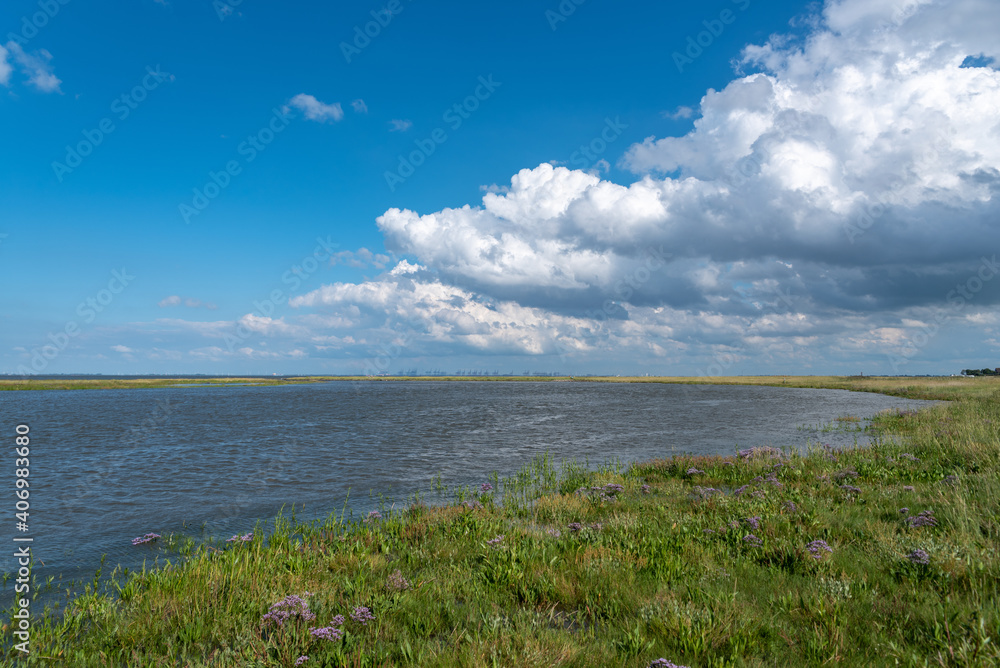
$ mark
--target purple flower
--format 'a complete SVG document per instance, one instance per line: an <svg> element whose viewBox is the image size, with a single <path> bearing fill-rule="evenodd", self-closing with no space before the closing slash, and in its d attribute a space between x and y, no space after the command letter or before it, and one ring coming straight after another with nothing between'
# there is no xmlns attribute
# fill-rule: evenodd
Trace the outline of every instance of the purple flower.
<svg viewBox="0 0 1000 668"><path fill-rule="evenodd" d="M676 664L664 658L660 658L655 660L649 664L648 668L687 668L689 667Z"/></svg>
<svg viewBox="0 0 1000 668"><path fill-rule="evenodd" d="M735 490L734 493L735 496L740 496L751 486L748 484L740 487Z"/></svg>
<svg viewBox="0 0 1000 668"><path fill-rule="evenodd" d="M504 539L505 535L499 535L491 540L486 541L488 545L495 546L500 544Z"/></svg>
<svg viewBox="0 0 1000 668"><path fill-rule="evenodd" d="M910 527L917 528L931 526L936 526L938 523L936 519L933 515L933 510L925 510L914 516L907 517L906 521Z"/></svg>
<svg viewBox="0 0 1000 668"><path fill-rule="evenodd" d="M363 521L367 523L379 521L383 519L382 514L377 510L372 510Z"/></svg>
<svg viewBox="0 0 1000 668"><path fill-rule="evenodd" d="M920 462L919 458L918 458L913 455L909 453L903 453L899 455L900 460L901 459L907 459L914 462Z"/></svg>
<svg viewBox="0 0 1000 668"><path fill-rule="evenodd" d="M642 485L642 493L645 494L649 494L651 491L650 485L646 484Z"/></svg>
<svg viewBox="0 0 1000 668"><path fill-rule="evenodd" d="M492 484L488 482L481 484L480 491L483 493L487 493L493 491L494 488Z"/></svg>
<svg viewBox="0 0 1000 668"><path fill-rule="evenodd" d="M796 504L792 501L788 500L783 504L783 508L791 512L796 512L797 508Z"/></svg>
<svg viewBox="0 0 1000 668"><path fill-rule="evenodd" d="M354 608L350 616L354 621L366 626L368 622L375 620L375 616L371 612L368 607L360 606L355 608Z"/></svg>
<svg viewBox="0 0 1000 668"><path fill-rule="evenodd" d="M148 533L143 536L132 539L133 546L154 542L156 540L161 537L159 534L153 533Z"/></svg>
<svg viewBox="0 0 1000 668"><path fill-rule="evenodd" d="M298 657L294 665L296 666L300 666L304 664L309 660L308 656L303 655L303 656Z"/></svg>
<svg viewBox="0 0 1000 668"><path fill-rule="evenodd" d="M739 522L735 520L734 520L729 523L729 527L735 530L740 528L739 527Z"/></svg>
<svg viewBox="0 0 1000 668"><path fill-rule="evenodd" d="M398 568L389 576L386 587L391 590L400 591L404 591L410 588L410 582L403 577L400 570Z"/></svg>
<svg viewBox="0 0 1000 668"><path fill-rule="evenodd" d="M574 532L578 532L582 530L583 526L578 522L574 522L569 524L567 528Z"/></svg>
<svg viewBox="0 0 1000 668"><path fill-rule="evenodd" d="M832 553L832 550L824 540L814 540L806 545L806 549L809 551L813 558L819 560L824 556L823 552Z"/></svg>
<svg viewBox="0 0 1000 668"><path fill-rule="evenodd" d="M708 534L714 534L715 532L714 530L710 529L705 529L704 528L703 533Z"/></svg>
<svg viewBox="0 0 1000 668"><path fill-rule="evenodd" d="M694 492L702 498L706 498L715 494L722 494L721 490L714 488L705 488L698 486L694 486Z"/></svg>
<svg viewBox="0 0 1000 668"><path fill-rule="evenodd" d="M236 534L226 541L228 543L240 543L240 544L249 542L253 540L254 534L253 532L246 534L242 535Z"/></svg>
<svg viewBox="0 0 1000 668"><path fill-rule="evenodd" d="M546 533L549 535L557 538L561 536L561 532L559 530L552 528L546 530Z"/></svg>
<svg viewBox="0 0 1000 668"><path fill-rule="evenodd" d="M838 472L834 475L834 479L838 481L842 481L849 478L852 479L859 477L859 474L855 470L851 469L845 469Z"/></svg>
<svg viewBox="0 0 1000 668"><path fill-rule="evenodd" d="M842 485L840 488L849 494L859 494L863 491L859 488L851 485Z"/></svg>
<svg viewBox="0 0 1000 668"><path fill-rule="evenodd" d="M915 490L914 486L908 485L906 485L901 488L905 491L913 491Z"/></svg>
<svg viewBox="0 0 1000 668"><path fill-rule="evenodd" d="M686 474L689 475L703 474L704 472L705 471L692 467L688 469L687 468Z"/></svg>
<svg viewBox="0 0 1000 668"><path fill-rule="evenodd" d="M759 538L752 534L748 534L742 538L743 541L754 546L759 547L763 545L763 541Z"/></svg>
<svg viewBox="0 0 1000 668"><path fill-rule="evenodd" d="M751 497L755 498L762 499L766 497L766 492L763 490L756 490L751 493Z"/></svg>
<svg viewBox="0 0 1000 668"><path fill-rule="evenodd" d="M930 555L924 549L915 549L908 554L906 558L912 563L916 565L929 565L930 561Z"/></svg>
<svg viewBox="0 0 1000 668"><path fill-rule="evenodd" d="M343 616L337 616L341 619L340 624L336 624L336 617L328 627L313 628L309 630L313 639L335 641L340 640L343 636L343 630L337 627L343 624Z"/></svg>
<svg viewBox="0 0 1000 668"><path fill-rule="evenodd" d="M286 621L293 620L300 618L306 621L310 621L315 619L315 614L311 612L306 602L300 597L296 595L289 595L284 599L272 605L267 613L262 618L262 626L266 627L273 624L282 627ZM308 591L304 595L309 596Z"/></svg>
<svg viewBox="0 0 1000 668"><path fill-rule="evenodd" d="M475 509L484 507L477 499L472 499L463 503L464 506L470 509Z"/></svg>
<svg viewBox="0 0 1000 668"><path fill-rule="evenodd" d="M754 516L754 517L746 518L745 517L743 521L750 526L753 530L758 530L760 525L760 516Z"/></svg>
<svg viewBox="0 0 1000 668"><path fill-rule="evenodd" d="M902 507L898 512L902 514L905 514L909 512L909 508L907 507Z"/></svg>

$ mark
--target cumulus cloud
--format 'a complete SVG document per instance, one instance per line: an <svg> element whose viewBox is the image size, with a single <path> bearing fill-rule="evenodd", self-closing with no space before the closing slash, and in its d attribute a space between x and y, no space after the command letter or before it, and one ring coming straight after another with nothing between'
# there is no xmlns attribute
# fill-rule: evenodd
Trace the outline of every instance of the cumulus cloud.
<svg viewBox="0 0 1000 668"><path fill-rule="evenodd" d="M412 127L413 123L409 120L399 119L394 119L389 122L390 124L390 132L404 132L408 130Z"/></svg>
<svg viewBox="0 0 1000 668"><path fill-rule="evenodd" d="M351 102L353 110L357 113L368 113L368 108L363 99L357 99Z"/></svg>
<svg viewBox="0 0 1000 668"><path fill-rule="evenodd" d="M325 122L330 121L335 122L339 121L343 118L344 113L340 103L327 104L320 101L315 97L311 95L302 93L295 96L288 103L289 107L302 111L307 119L319 122Z"/></svg>
<svg viewBox="0 0 1000 668"><path fill-rule="evenodd" d="M392 259L387 255L379 253L374 253L366 248L361 248L356 251L343 251L331 254L330 265L333 266L339 264L361 269L372 267L380 270L384 269Z"/></svg>

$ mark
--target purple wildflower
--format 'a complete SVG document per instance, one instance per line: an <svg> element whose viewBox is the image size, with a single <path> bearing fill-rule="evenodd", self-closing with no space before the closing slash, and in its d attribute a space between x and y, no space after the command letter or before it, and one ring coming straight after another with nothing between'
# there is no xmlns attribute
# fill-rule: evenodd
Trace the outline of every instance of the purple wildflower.
<svg viewBox="0 0 1000 668"><path fill-rule="evenodd" d="M309 659L309 657L305 655L298 657L294 665L296 666L300 666L306 663Z"/></svg>
<svg viewBox="0 0 1000 668"><path fill-rule="evenodd" d="M240 543L240 544L249 542L253 540L254 534L253 532L246 534L242 535L236 534L226 541L228 543Z"/></svg>
<svg viewBox="0 0 1000 668"><path fill-rule="evenodd" d="M156 540L161 537L159 534L153 533L148 533L143 536L132 539L133 546L154 542Z"/></svg>
<svg viewBox="0 0 1000 668"><path fill-rule="evenodd" d="M822 552L832 553L832 550L824 540L814 540L806 545L806 548L810 553L813 558L819 560L824 556Z"/></svg>
<svg viewBox="0 0 1000 668"><path fill-rule="evenodd" d="M783 504L783 508L790 512L797 512L797 507L795 503L789 500Z"/></svg>
<svg viewBox="0 0 1000 668"><path fill-rule="evenodd" d="M751 493L751 497L755 498L762 499L766 497L766 492L763 490L756 490Z"/></svg>
<svg viewBox="0 0 1000 668"><path fill-rule="evenodd" d="M911 516L907 517L906 521L910 527L916 528L930 526L936 526L938 523L936 519L933 515L933 510L926 510L919 513L915 516Z"/></svg>
<svg viewBox="0 0 1000 668"><path fill-rule="evenodd" d="M901 488L905 491L911 491L911 492L915 490L914 486L908 485L906 485Z"/></svg>
<svg viewBox="0 0 1000 668"><path fill-rule="evenodd" d="M649 494L651 491L650 485L646 484L642 485L642 493L645 494Z"/></svg>
<svg viewBox="0 0 1000 668"><path fill-rule="evenodd" d="M859 474L855 470L851 469L845 469L838 472L834 475L834 479L838 481L842 481L849 478L852 479L859 477Z"/></svg>
<svg viewBox="0 0 1000 668"><path fill-rule="evenodd" d="M561 532L559 530L552 528L546 530L546 533L549 535L557 538L561 536Z"/></svg>
<svg viewBox="0 0 1000 668"><path fill-rule="evenodd" d="M398 568L389 576L386 587L391 590L400 591L404 591L410 588L410 582L403 577L401 572Z"/></svg>
<svg viewBox="0 0 1000 668"><path fill-rule="evenodd" d="M915 549L908 554L906 558L912 563L916 565L929 565L930 561L930 555L924 549Z"/></svg>
<svg viewBox="0 0 1000 668"><path fill-rule="evenodd" d="M721 490L714 488L705 488L698 486L694 487L694 492L702 498L706 498L715 494L721 494Z"/></svg>
<svg viewBox="0 0 1000 668"><path fill-rule="evenodd" d="M849 494L859 494L863 491L859 488L851 485L842 485L840 488Z"/></svg>
<svg viewBox="0 0 1000 668"><path fill-rule="evenodd" d="M377 510L372 510L367 516L364 521L367 523L379 521L383 519L381 512Z"/></svg>
<svg viewBox="0 0 1000 668"><path fill-rule="evenodd" d="M741 486L734 491L734 495L739 496L743 494L750 486L749 484Z"/></svg>
<svg viewBox="0 0 1000 668"><path fill-rule="evenodd" d="M574 522L569 524L567 528L574 532L578 532L582 530L583 526L578 522Z"/></svg>
<svg viewBox="0 0 1000 668"><path fill-rule="evenodd" d="M603 486L603 491L605 494L612 495L620 493L624 491L624 487L619 484L610 483Z"/></svg>
<svg viewBox="0 0 1000 668"><path fill-rule="evenodd" d="M310 633L313 639L322 640L336 641L341 639L343 635L343 630L331 624L330 626L310 629Z"/></svg>
<svg viewBox="0 0 1000 668"><path fill-rule="evenodd" d="M492 484L488 482L481 484L480 491L483 493L487 493L492 492L494 488Z"/></svg>
<svg viewBox="0 0 1000 668"><path fill-rule="evenodd" d="M755 517L744 518L744 522L750 526L753 530L758 530L760 525L760 516L753 516Z"/></svg>
<svg viewBox="0 0 1000 668"><path fill-rule="evenodd" d="M729 523L729 527L735 530L739 528L739 522L735 520L734 520Z"/></svg>
<svg viewBox="0 0 1000 668"><path fill-rule="evenodd" d="M764 542L753 534L747 534L742 540L747 543L757 547L761 547Z"/></svg>
<svg viewBox="0 0 1000 668"><path fill-rule="evenodd" d="M282 600L272 605L267 613L262 618L262 626L266 627L274 624L281 628L286 621L293 620L299 618L310 621L315 619L315 614L313 614L304 599L296 595L289 595ZM304 595L309 596L308 591Z"/></svg>
<svg viewBox="0 0 1000 668"><path fill-rule="evenodd" d="M901 459L906 459L915 462L920 462L919 458L916 457L910 453L903 453L899 455L900 460Z"/></svg>
<svg viewBox="0 0 1000 668"><path fill-rule="evenodd" d="M499 535L491 540L486 541L488 545L495 546L499 545L504 539L505 535Z"/></svg>
<svg viewBox="0 0 1000 668"><path fill-rule="evenodd" d="M692 467L688 469L687 468L686 474L689 475L703 474L704 472L705 471Z"/></svg>
<svg viewBox="0 0 1000 668"><path fill-rule="evenodd" d="M902 507L898 512L902 514L905 514L909 512L909 508L907 507Z"/></svg>
<svg viewBox="0 0 1000 668"><path fill-rule="evenodd" d="M350 615L353 620L363 625L367 625L368 622L376 619L369 609L368 607L360 606L355 608Z"/></svg>
<svg viewBox="0 0 1000 668"><path fill-rule="evenodd" d="M705 529L704 528L703 533L708 534L713 534L716 532L712 529Z"/></svg>
<svg viewBox="0 0 1000 668"><path fill-rule="evenodd" d="M664 658L660 658L655 660L649 664L648 668L687 668L689 667L676 664Z"/></svg>

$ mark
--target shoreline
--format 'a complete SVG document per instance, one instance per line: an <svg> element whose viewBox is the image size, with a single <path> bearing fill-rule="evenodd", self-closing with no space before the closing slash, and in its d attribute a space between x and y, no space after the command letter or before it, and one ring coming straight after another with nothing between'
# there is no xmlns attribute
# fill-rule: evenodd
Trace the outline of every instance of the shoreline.
<svg viewBox="0 0 1000 668"><path fill-rule="evenodd" d="M91 593L74 600L62 621L35 618L35 644L46 656L73 656L77 666L102 665L106 660L153 665L180 658L201 665L291 666L301 656L311 656L307 665L484 665L647 665L660 656L683 665L816 665L833 660L851 664L912 663L947 655L963 665L989 665L1000 658L994 639L998 623L1000 458L1000 405L992 396L1000 386L961 378L959 388L909 379L893 389L955 401L918 411L883 414L875 420L876 442L866 448L781 455L762 449L733 456L682 456L631 465L627 470L554 468L536 460L513 476L445 507L414 506L348 522L336 519L295 525L285 519L266 541L259 534L221 548L199 548L187 562L121 578L113 598ZM267 631L263 617L289 596L299 596L306 607L279 632ZM309 627L340 628L336 641L311 638ZM363 622L350 616L362 607L376 619ZM944 613L949 633L934 634Z"/></svg>

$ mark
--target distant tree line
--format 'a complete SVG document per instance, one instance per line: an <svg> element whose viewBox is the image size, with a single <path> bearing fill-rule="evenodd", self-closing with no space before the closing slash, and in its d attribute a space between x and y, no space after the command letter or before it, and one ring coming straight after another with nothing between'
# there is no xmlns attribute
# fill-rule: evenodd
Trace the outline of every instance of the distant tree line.
<svg viewBox="0 0 1000 668"><path fill-rule="evenodd" d="M991 376L1000 375L1000 368L991 369L989 368L985 368L981 369L966 369L962 371L962 375L973 376Z"/></svg>

